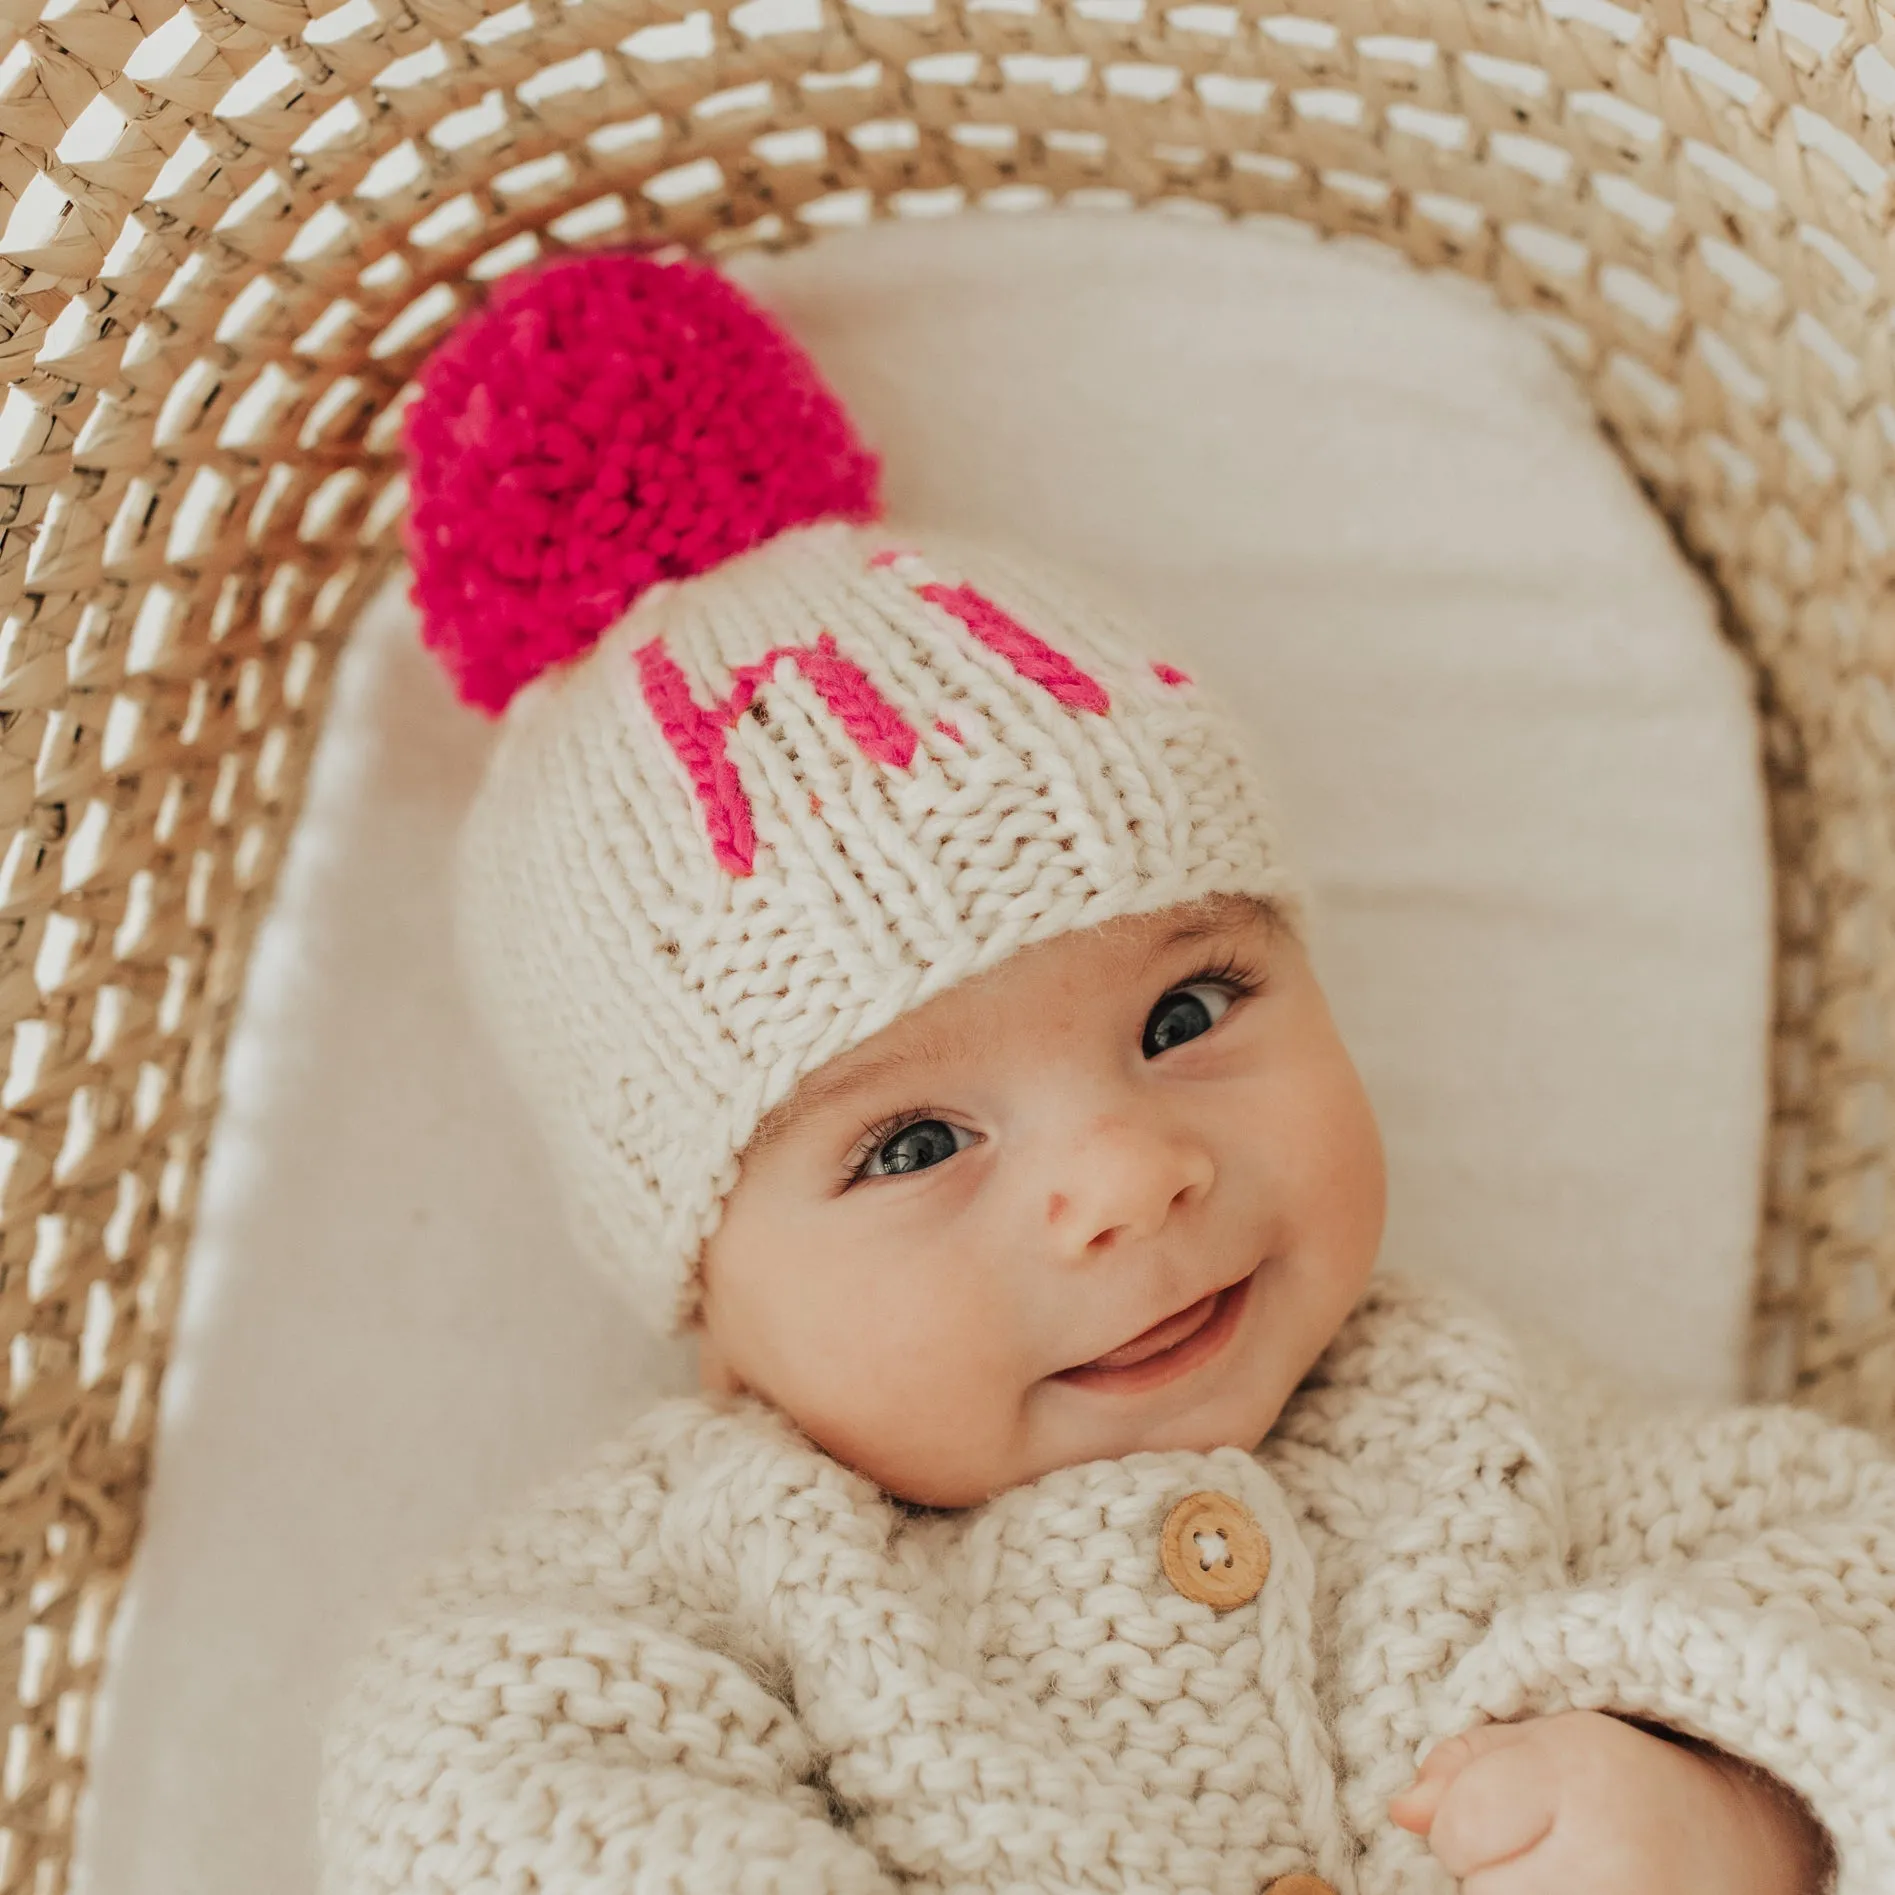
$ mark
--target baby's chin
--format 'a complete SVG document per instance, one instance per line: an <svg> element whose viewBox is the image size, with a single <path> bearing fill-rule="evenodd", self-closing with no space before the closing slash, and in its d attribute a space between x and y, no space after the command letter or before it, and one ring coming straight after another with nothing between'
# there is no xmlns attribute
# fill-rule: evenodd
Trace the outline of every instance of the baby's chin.
<svg viewBox="0 0 1895 1895"><path fill-rule="evenodd" d="M1091 1460L1116 1459L1139 1453L1174 1452L1208 1453L1224 1447L1252 1452L1275 1425L1284 1404L1282 1397L1259 1402L1257 1390L1249 1388L1238 1397L1206 1404L1200 1409L1168 1417L1092 1415L1074 1418L1071 1438L1051 1448L1045 1472Z"/></svg>
<svg viewBox="0 0 1895 1895"><path fill-rule="evenodd" d="M1074 1384L1058 1377L1040 1385L1030 1399L1031 1439L1040 1474L1061 1467L1149 1452L1210 1452L1227 1447L1252 1452L1272 1430L1305 1371L1303 1362L1283 1359L1275 1340L1260 1324L1246 1321L1224 1357L1166 1387L1121 1391L1108 1384Z"/></svg>
<svg viewBox="0 0 1895 1895"><path fill-rule="evenodd" d="M1264 1439L1282 1411L1283 1397L1260 1405L1254 1388L1244 1392L1249 1399L1206 1404L1199 1410L1166 1417L1093 1411L1044 1417L1022 1437L984 1454L961 1437L959 1453L938 1456L925 1450L905 1453L885 1436L875 1445L862 1444L853 1450L818 1438L818 1445L899 1501L939 1510L958 1510L976 1506L1064 1469L1145 1452L1209 1452L1229 1446L1249 1453Z"/></svg>

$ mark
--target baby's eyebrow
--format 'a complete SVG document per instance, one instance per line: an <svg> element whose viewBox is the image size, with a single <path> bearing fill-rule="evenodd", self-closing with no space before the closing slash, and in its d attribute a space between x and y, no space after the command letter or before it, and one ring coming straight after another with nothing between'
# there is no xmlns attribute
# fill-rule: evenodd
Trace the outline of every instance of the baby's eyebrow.
<svg viewBox="0 0 1895 1895"><path fill-rule="evenodd" d="M787 1098L765 1115L744 1151L746 1156L758 1154L782 1138L795 1122L814 1115L872 1087L894 1073L939 1067L955 1053L968 1054L968 1047L949 1047L932 1035L903 1050L882 1052L851 1064L811 1075Z"/></svg>
<svg viewBox="0 0 1895 1895"><path fill-rule="evenodd" d="M952 1056L977 1057L986 1043L977 1036L975 1045L950 1045L930 1034L904 1050L885 1052L814 1074L763 1117L745 1148L744 1156L755 1157L783 1138L795 1123L871 1088L896 1072L925 1070L945 1064ZM1196 940L1234 934L1271 915L1270 905L1254 898L1222 898L1214 908L1179 923L1151 946L1138 971L1139 979L1175 948Z"/></svg>
<svg viewBox="0 0 1895 1895"><path fill-rule="evenodd" d="M814 1075L794 1097L799 1110L814 1112L871 1088L888 1076L901 1071L943 1064L946 1049L937 1045L925 1045L897 1052L885 1052L824 1074Z"/></svg>
<svg viewBox="0 0 1895 1895"><path fill-rule="evenodd" d="M1268 922L1274 918L1274 911L1269 904L1256 897L1214 897L1215 907L1171 929L1149 949L1138 971L1140 978L1150 972L1154 965L1176 948L1189 942L1243 932L1261 921Z"/></svg>

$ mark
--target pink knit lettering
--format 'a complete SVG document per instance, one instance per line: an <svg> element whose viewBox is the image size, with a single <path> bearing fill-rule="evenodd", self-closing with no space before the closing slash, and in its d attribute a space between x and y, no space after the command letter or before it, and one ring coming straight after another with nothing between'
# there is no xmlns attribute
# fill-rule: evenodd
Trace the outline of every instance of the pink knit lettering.
<svg viewBox="0 0 1895 1895"><path fill-rule="evenodd" d="M948 586L934 579L921 555L903 547L882 547L867 561L871 570L894 568L920 598L938 605L960 620L979 641L1008 661L1021 676L1040 685L1067 707L1102 714L1110 709L1110 698L1103 686L971 585Z"/></svg>
<svg viewBox="0 0 1895 1895"><path fill-rule="evenodd" d="M714 854L720 865L739 877L753 872L756 841L752 808L728 752L724 735L750 705L779 658L790 656L864 754L883 765L908 766L918 741L915 732L858 667L838 652L833 636L824 631L814 647L779 645L759 660L735 670L726 696L705 707L694 698L682 671L657 638L635 651L643 694L664 736L685 767L704 812Z"/></svg>
<svg viewBox="0 0 1895 1895"><path fill-rule="evenodd" d="M724 735L751 704L780 657L791 657L864 755L886 766L908 767L916 750L917 733L856 665L839 653L833 635L824 631L814 646L782 645L734 671L726 696L705 707L694 699L684 675L658 638L636 650L643 694L664 736L686 769L703 810L715 857L731 873L744 877L753 872L756 844L753 809L727 751ZM918 596L947 610L983 644L1067 707L1104 715L1111 703L1104 687L970 585L947 586L928 579L912 586ZM871 557L871 567L899 566L915 556L887 548ZM964 742L955 726L936 719L935 729Z"/></svg>
<svg viewBox="0 0 1895 1895"><path fill-rule="evenodd" d="M1188 674L1168 663L1153 661L1152 670L1162 683L1175 687L1189 685L1192 681Z"/></svg>
<svg viewBox="0 0 1895 1895"><path fill-rule="evenodd" d="M931 581L915 587L919 596L946 609L963 623L980 642L1011 663L1021 676L1044 687L1060 702L1072 708L1104 714L1111 703L1104 688L1069 660L972 587L964 584L952 588Z"/></svg>

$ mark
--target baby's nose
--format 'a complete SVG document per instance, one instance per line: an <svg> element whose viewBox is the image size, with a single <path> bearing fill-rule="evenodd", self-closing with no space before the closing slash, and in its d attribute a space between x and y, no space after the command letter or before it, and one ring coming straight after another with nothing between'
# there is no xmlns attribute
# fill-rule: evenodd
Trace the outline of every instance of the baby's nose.
<svg viewBox="0 0 1895 1895"><path fill-rule="evenodd" d="M1216 1175L1213 1156L1201 1141L1168 1127L1139 1124L1109 1113L1093 1120L1078 1147L1067 1159L1068 1175L1047 1193L1046 1224L1075 1254L1094 1255L1124 1240L1156 1234L1178 1209L1207 1193Z"/></svg>

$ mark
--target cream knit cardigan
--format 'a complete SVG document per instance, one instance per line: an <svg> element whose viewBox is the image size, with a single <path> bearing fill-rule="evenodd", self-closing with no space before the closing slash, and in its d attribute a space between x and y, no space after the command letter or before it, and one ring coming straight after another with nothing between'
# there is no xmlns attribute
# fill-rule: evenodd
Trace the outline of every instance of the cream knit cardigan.
<svg viewBox="0 0 1895 1895"><path fill-rule="evenodd" d="M892 1501L754 1401L671 1400L424 1584L409 1613L356 1671L329 1730L322 1809L325 1895L719 1895L723 1891L1146 1891L1257 1895L1277 1877L1304 1870L1346 1895L1449 1895L1453 1882L1385 1813L1426 1743L1481 1720L1588 1707L1645 1717L1753 1760L1797 1788L1829 1829L1841 1857L1840 1895L1895 1895L1895 1462L1869 1437L1785 1408L1640 1414L1571 1373L1528 1362L1492 1323L1433 1293L1378 1279L1256 1453L1165 1451L1063 1469L962 1513L923 1512ZM1271 1570L1252 1602L1221 1613L1174 1590L1160 1565L1159 1526L1179 1498L1209 1488L1242 1503L1269 1537Z"/></svg>

